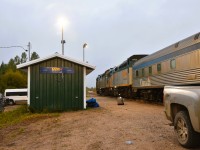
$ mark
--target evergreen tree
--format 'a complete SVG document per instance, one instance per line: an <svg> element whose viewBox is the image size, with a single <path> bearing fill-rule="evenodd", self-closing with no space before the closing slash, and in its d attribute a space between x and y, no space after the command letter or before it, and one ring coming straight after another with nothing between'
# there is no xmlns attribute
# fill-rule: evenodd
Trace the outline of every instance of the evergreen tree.
<svg viewBox="0 0 200 150"><path fill-rule="evenodd" d="M21 64L20 63L20 58L17 54L14 59L14 61L15 65Z"/></svg>
<svg viewBox="0 0 200 150"><path fill-rule="evenodd" d="M40 58L38 54L35 52L33 52L31 56L31 60L34 60Z"/></svg>
<svg viewBox="0 0 200 150"><path fill-rule="evenodd" d="M4 74L6 72L7 68L7 64L3 64L5 63L3 61L0 67L0 75Z"/></svg>
<svg viewBox="0 0 200 150"><path fill-rule="evenodd" d="M27 60L27 56L26 52L23 52L21 55L21 63L25 63Z"/></svg>

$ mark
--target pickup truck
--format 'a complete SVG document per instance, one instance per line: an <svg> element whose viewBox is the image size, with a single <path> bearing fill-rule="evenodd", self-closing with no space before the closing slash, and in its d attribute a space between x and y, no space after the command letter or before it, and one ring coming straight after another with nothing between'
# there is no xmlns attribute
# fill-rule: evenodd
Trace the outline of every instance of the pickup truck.
<svg viewBox="0 0 200 150"><path fill-rule="evenodd" d="M176 136L179 142L182 146L187 148L196 147L200 141L200 86L165 86L164 89L164 94L163 98L165 109L164 111L168 120L169 120L173 123Z"/></svg>

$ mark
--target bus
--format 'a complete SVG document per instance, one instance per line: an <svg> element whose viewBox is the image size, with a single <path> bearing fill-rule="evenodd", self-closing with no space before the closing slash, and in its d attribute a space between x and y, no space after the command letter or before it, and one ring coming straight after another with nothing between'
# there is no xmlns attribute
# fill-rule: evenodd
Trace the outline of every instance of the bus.
<svg viewBox="0 0 200 150"><path fill-rule="evenodd" d="M28 94L28 90L26 89L6 89L4 95L6 99L6 102L11 105L12 105L19 103L27 103L28 97L27 92Z"/></svg>

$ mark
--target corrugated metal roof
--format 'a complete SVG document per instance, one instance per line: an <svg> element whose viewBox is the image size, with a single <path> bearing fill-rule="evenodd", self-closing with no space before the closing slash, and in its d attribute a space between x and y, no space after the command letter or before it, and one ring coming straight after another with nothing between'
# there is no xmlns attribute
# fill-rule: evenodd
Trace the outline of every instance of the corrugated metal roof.
<svg viewBox="0 0 200 150"><path fill-rule="evenodd" d="M70 61L77 64L84 66L87 68L87 74L88 74L94 70L95 70L96 67L84 62L68 57L65 56L58 53L54 53L56 54L50 55L46 57L41 58L26 62L27 63L24 63L17 65L18 70L19 69L23 69L27 68L27 67L32 65L35 64L42 62L46 60L47 60L57 57L65 60Z"/></svg>

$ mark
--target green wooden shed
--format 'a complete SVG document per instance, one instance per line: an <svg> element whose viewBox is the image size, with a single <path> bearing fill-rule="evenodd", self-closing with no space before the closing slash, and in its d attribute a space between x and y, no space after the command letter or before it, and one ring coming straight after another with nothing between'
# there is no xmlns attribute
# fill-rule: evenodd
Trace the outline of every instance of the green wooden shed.
<svg viewBox="0 0 200 150"><path fill-rule="evenodd" d="M27 104L32 108L40 111L44 110L57 111L61 111L79 109L86 109L86 75L92 72L95 68L95 67L84 62L73 59L57 53L54 54L43 58L41 58L34 60L18 65L17 64L17 68L25 70L28 72L28 100Z"/></svg>

